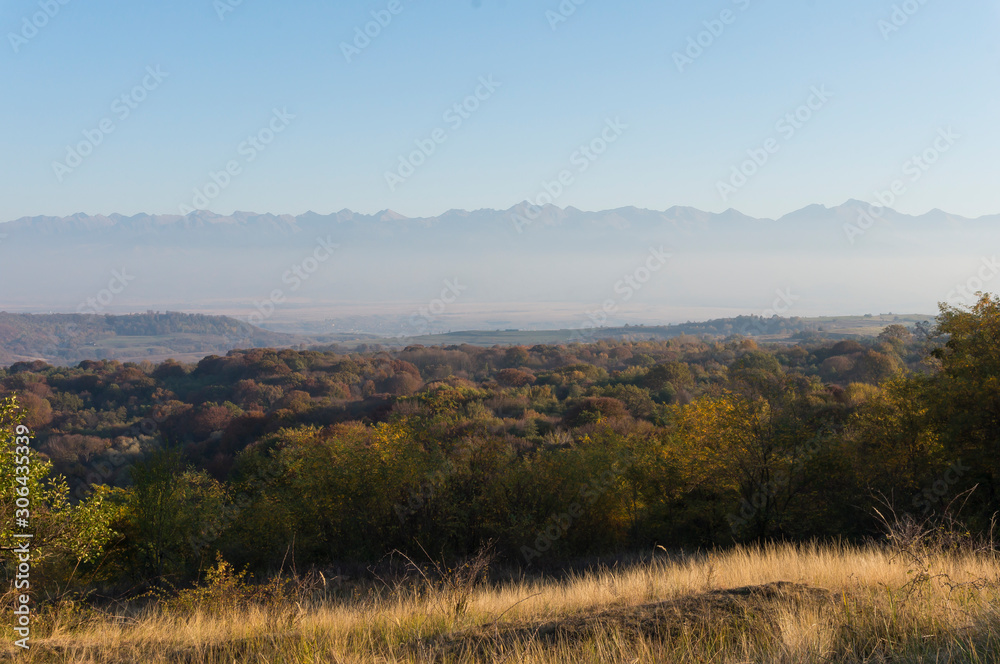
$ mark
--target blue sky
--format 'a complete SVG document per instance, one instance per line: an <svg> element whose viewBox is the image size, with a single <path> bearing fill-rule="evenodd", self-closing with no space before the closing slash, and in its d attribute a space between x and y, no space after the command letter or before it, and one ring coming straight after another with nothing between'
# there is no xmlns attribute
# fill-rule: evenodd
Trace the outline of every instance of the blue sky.
<svg viewBox="0 0 1000 664"><path fill-rule="evenodd" d="M886 31L898 2L887 0L714 0L710 2L566 0L574 13L555 23L559 0L397 0L337 2L237 0L176 0L160 3L11 0L0 7L0 77L5 101L0 107L0 221L37 214L176 213L188 205L226 214L235 210L283 213L394 210L412 216L437 214L451 208L506 208L525 199L533 200L564 170L574 177L553 202L593 210L630 205L659 209L681 204L716 211L732 207L756 216L778 216L812 203L837 205L852 197L867 201L902 175L907 160L932 148L939 131L948 128L959 137L893 205L909 214L940 208L969 217L1000 212L1000 187L996 186L1000 107L1000 2L908 0L913 15L897 14L898 30ZM723 198L718 185L771 138L778 147L745 183ZM391 5L399 12L348 62L341 46ZM789 138L775 124L807 102L815 87L831 94ZM625 128L582 172L573 164L579 147L598 140L610 120ZM435 148L402 182L386 183L418 141ZM69 171L53 164L73 162L67 151L100 136L100 142ZM674 56L700 37L706 47L680 71ZM460 122L447 112L479 89L480 95ZM124 118L122 94L134 105ZM53 16L37 17L46 1ZM147 67L166 76L150 79ZM256 135L262 151L246 141Z"/></svg>

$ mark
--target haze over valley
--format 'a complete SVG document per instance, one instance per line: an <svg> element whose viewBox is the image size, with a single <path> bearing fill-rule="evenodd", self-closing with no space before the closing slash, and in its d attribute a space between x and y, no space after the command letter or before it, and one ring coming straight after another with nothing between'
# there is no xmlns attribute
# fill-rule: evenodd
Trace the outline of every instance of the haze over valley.
<svg viewBox="0 0 1000 664"><path fill-rule="evenodd" d="M0 309L12 312L125 313L164 310L227 315L276 331L311 334L342 332L413 336L466 329L540 329L674 323L744 315L814 316L895 313L935 314L938 302L969 305L1000 271L990 247L1000 246L1000 215L968 219L938 210L915 217L888 210L878 219L878 209L856 200L834 208L814 205L776 219L756 219L737 212L709 213L682 207L656 211L627 208L597 212L522 204L507 210L449 211L436 217L410 219L393 212L284 215L194 213L185 217L168 215L33 217L0 224L0 278L19 287L0 292Z"/></svg>
<svg viewBox="0 0 1000 664"><path fill-rule="evenodd" d="M995 186L1000 150L1000 0L877 0L601 2L583 0L91 2L12 0L0 3L0 81L0 528L0 660L33 664L583 664L919 664L1000 662L1000 190Z"/></svg>

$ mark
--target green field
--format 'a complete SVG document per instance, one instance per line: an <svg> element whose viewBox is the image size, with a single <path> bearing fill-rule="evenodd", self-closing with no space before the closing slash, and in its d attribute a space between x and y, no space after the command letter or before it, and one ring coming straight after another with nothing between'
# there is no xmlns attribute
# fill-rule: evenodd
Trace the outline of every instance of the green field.
<svg viewBox="0 0 1000 664"><path fill-rule="evenodd" d="M811 338L840 339L874 337L891 323L910 327L933 320L932 316L914 314L772 319L744 317L662 326L636 326L549 330L472 330L414 337L379 337L369 334L338 334L318 336L282 334L259 329L222 317L199 317L182 314L163 314L158 328L146 324L158 316L105 317L6 315L0 322L0 362L8 364L20 361L42 360L56 364L74 364L85 359L106 359L161 362L167 359L193 363L211 354L223 355L235 348L255 347L372 350L380 347L399 348L412 345L435 346L555 345L609 339L631 341L664 340L686 335L721 339L741 335L767 343L792 343ZM136 334L134 330L145 325L151 329L149 334Z"/></svg>
<svg viewBox="0 0 1000 664"><path fill-rule="evenodd" d="M737 333L725 319L700 323L688 323L666 326L638 326L551 330L500 330L490 331L482 330L464 331L399 339L391 338L381 343L391 346L418 344L428 346L469 344L478 346L556 344L593 341L604 339L629 340L661 340L685 335L719 337L727 337ZM779 329L772 332L753 329L743 336L752 336L766 342L789 342L803 333L814 334L824 338L876 337L888 325L896 324L908 327L935 320L933 316L916 314L885 314L879 315L780 319ZM345 346L354 346L361 343L371 344L371 339L344 341Z"/></svg>

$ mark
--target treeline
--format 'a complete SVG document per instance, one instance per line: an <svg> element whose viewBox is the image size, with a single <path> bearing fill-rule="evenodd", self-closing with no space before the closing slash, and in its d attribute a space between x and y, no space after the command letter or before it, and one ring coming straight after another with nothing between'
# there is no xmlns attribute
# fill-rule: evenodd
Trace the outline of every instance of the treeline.
<svg viewBox="0 0 1000 664"><path fill-rule="evenodd" d="M95 352L110 352L106 349L95 350L95 345L116 337L170 337L173 352L188 352L206 348L223 351L236 346L255 347L270 345L290 345L302 339L295 337L269 332L230 317L170 312L123 315L79 314L14 314L0 311L0 362L9 363L19 357L44 357L60 363L78 362L84 359L100 359ZM188 347L184 347L184 336L190 336Z"/></svg>
<svg viewBox="0 0 1000 664"><path fill-rule="evenodd" d="M752 315L677 324L666 327L655 327L649 328L642 326L630 328L630 335L640 335L650 331L656 336L665 335L672 336L679 333L699 336L704 335L726 337L737 335L748 337L771 335L789 335L815 333L822 326L813 321L796 317L785 318L778 316L767 317Z"/></svg>
<svg viewBox="0 0 1000 664"><path fill-rule="evenodd" d="M669 549L772 539L869 538L878 532L873 510L884 502L921 519L975 487L963 500L968 527L985 532L1000 504L1000 350L1000 300L985 298L971 311L943 309L936 328L918 334L894 324L870 342L845 341L762 348L746 337L717 341L685 337L670 340L497 348L454 346L361 354L255 349L208 357L195 365L86 361L72 368L20 363L0 373L0 390L17 397L20 419L34 432L40 468L68 479L37 520L52 532L51 579L72 568L109 584L191 580L218 556L262 574L293 562L300 568L378 560L391 550L466 555L491 540L511 563L542 566L585 555L661 545ZM7 529L13 496L0 492L0 518Z"/></svg>

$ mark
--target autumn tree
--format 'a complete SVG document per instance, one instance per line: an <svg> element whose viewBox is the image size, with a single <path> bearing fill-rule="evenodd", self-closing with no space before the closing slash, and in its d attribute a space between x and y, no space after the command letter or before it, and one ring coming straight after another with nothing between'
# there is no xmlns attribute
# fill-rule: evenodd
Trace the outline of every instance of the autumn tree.
<svg viewBox="0 0 1000 664"><path fill-rule="evenodd" d="M947 341L933 353L941 363L941 371L929 379L928 405L932 420L939 431L948 457L970 467L961 486L980 486L972 503L977 505L984 521L1000 509L1000 296L983 295L977 303L968 309L942 306L937 322L936 334Z"/></svg>
<svg viewBox="0 0 1000 664"><path fill-rule="evenodd" d="M163 449L155 453L144 462L133 467L131 472L133 484L126 496L119 526L126 538L119 558L131 568L141 573L143 579L159 582L169 576L187 577L195 573L207 558L204 554L216 544L219 535L224 528L228 501L223 486L208 476L207 472L186 467L179 452L172 449Z"/></svg>
<svg viewBox="0 0 1000 664"><path fill-rule="evenodd" d="M40 456L35 449L31 430L23 424L16 398L0 400L0 477L5 479L0 485L0 552L4 553L2 569L5 582L10 580L16 562L12 554L19 542L14 534L27 532L33 535L31 542L32 565L39 575L31 579L46 584L57 584L65 582L78 564L96 560L115 536L111 526L117 512L110 499L112 489L98 486L81 502L73 504L70 499L70 489L64 478L51 475L52 464Z"/></svg>

